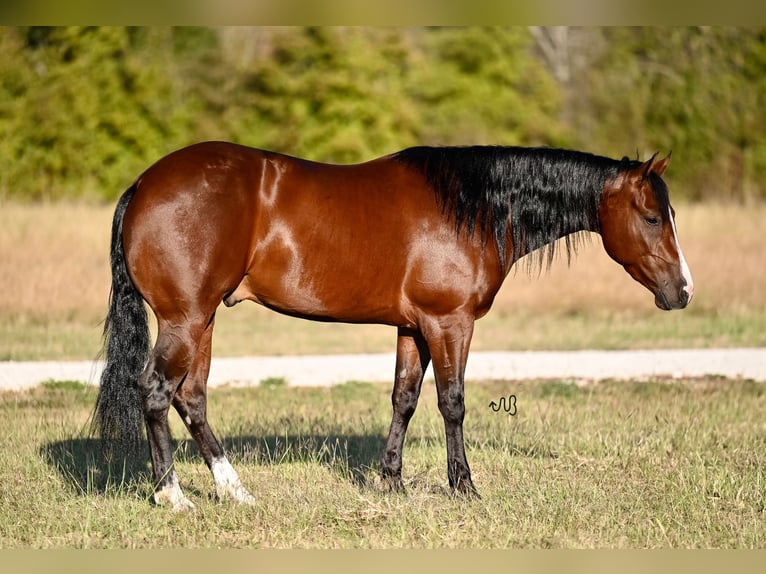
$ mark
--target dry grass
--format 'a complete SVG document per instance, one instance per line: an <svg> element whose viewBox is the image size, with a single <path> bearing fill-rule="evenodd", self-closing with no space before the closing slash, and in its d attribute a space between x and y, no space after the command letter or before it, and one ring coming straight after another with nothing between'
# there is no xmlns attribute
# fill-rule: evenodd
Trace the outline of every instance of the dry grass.
<svg viewBox="0 0 766 574"><path fill-rule="evenodd" d="M654 308L652 297L606 256L596 235L567 268L565 261L556 261L549 273L529 277L522 267L508 278L490 314L478 323L473 348L477 349L761 345L766 344L766 298L761 291L766 279L766 245L761 225L766 217L766 203L744 207L735 205L677 205L679 234L697 286L693 306L681 313L662 313ZM8 203L0 204L0 360L36 358L93 358L99 349L100 322L105 313L109 289L108 246L113 206L61 204L27 205ZM282 317L250 303L231 309L220 309L213 352L219 355L392 351L395 333L390 327L319 324Z"/></svg>
<svg viewBox="0 0 766 574"><path fill-rule="evenodd" d="M746 206L737 205L693 204L677 206L677 222L681 244L695 280L695 297L693 305L708 310L731 311L766 308L766 298L761 287L766 279L766 238L763 227L766 204ZM543 312L575 312L585 310L595 311L604 308L640 311L655 311L652 296L643 288L639 286L605 254L598 236L593 235L593 245L582 250L569 268L564 261L558 261L547 276L529 278L520 271L510 277L498 297L496 308L503 309L520 306Z"/></svg>
<svg viewBox="0 0 766 574"><path fill-rule="evenodd" d="M132 473L107 475L104 464L93 464L99 447L80 433L92 409L95 389L71 383L48 384L23 393L0 393L0 408L8 429L0 435L0 548L745 548L762 548L766 539L764 485L764 413L766 389L762 383L705 379L689 381L603 382L581 387L566 381L475 383L466 388L466 450L482 500L453 498L447 489L444 432L433 385L426 385L406 439L403 475L408 491L405 495L387 494L378 483L377 467L390 419L389 385L354 383L328 388L257 387L245 389L217 389L210 394L210 422L219 434L243 480L259 502L252 509L215 501L213 480L175 413L170 422L179 441L176 459L180 482L197 507L196 512L174 515L147 502L152 490L144 460ZM518 414L494 413L487 404L510 393L517 395Z"/></svg>
<svg viewBox="0 0 766 574"><path fill-rule="evenodd" d="M69 204L55 204L33 205L5 203L0 206L0 313L7 316L20 316L60 318L79 316L94 318L103 315L105 298L108 294L110 281L108 251L112 207Z"/></svg>

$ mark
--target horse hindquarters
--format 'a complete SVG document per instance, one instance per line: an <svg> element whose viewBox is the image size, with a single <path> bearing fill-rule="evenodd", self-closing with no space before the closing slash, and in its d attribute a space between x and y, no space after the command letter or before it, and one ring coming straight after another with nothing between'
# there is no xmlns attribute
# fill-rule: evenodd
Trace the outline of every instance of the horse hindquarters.
<svg viewBox="0 0 766 574"><path fill-rule="evenodd" d="M157 164L141 178L136 194L125 216L123 240L127 265L137 289L141 292L157 318L157 339L139 383L152 463L156 503L170 503L175 510L193 506L182 493L173 466L173 456L168 419L171 404L177 410L192 436L215 479L219 495L230 495L241 502L251 502L252 498L242 486L208 423L206 390L215 312L223 297L242 280L248 255L250 223L242 214L248 212L243 193L228 192L220 186L214 188L203 184L206 174L195 172L193 164L180 155Z"/></svg>

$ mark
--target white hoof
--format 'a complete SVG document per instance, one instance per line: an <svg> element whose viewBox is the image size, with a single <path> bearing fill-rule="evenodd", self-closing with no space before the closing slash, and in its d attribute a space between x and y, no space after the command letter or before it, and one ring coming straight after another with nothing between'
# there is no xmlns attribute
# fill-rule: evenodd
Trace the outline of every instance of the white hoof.
<svg viewBox="0 0 766 574"><path fill-rule="evenodd" d="M185 496L181 489L175 476L172 476L170 481L166 486L154 492L153 497L154 502L159 506L169 506L175 512L181 512L195 509L195 505Z"/></svg>
<svg viewBox="0 0 766 574"><path fill-rule="evenodd" d="M240 503L253 506L256 502L255 498L252 496L242 484L237 473L226 458L222 457L214 461L211 467L216 486L216 492L219 499L228 497Z"/></svg>
<svg viewBox="0 0 766 574"><path fill-rule="evenodd" d="M172 506L172 512L178 512L195 511L196 507L187 497L183 496L180 500L175 501Z"/></svg>

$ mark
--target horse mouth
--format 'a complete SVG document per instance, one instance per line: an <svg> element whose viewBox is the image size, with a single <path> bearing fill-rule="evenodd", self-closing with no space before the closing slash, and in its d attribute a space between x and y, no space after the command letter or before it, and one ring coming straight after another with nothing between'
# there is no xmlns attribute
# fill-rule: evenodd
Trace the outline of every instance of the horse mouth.
<svg viewBox="0 0 766 574"><path fill-rule="evenodd" d="M669 299L665 290L659 288L655 293L655 304L659 309L667 311L684 309L690 302L691 298L688 292L685 288L681 288L676 297L672 300Z"/></svg>

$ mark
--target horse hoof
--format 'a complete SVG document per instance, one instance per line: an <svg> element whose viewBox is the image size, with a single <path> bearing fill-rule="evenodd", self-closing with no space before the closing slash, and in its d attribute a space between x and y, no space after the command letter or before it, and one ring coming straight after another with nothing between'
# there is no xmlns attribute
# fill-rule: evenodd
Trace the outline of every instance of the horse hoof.
<svg viewBox="0 0 766 574"><path fill-rule="evenodd" d="M406 489L400 476L393 477L392 475L387 477L381 477L381 483L383 488L386 492L393 493L402 494L406 493Z"/></svg>
<svg viewBox="0 0 766 574"><path fill-rule="evenodd" d="M216 493L219 500L226 498L230 498L241 504L252 506L256 505L256 500L242 484L238 474L225 457L221 457L212 463L211 468L216 485Z"/></svg>
<svg viewBox="0 0 766 574"><path fill-rule="evenodd" d="M480 500L481 498L476 488L471 481L460 481L456 487L452 489L454 495L463 497L469 499Z"/></svg>
<svg viewBox="0 0 766 574"><path fill-rule="evenodd" d="M153 500L156 505L162 507L169 506L173 512L177 512L192 511L196 509L195 505L182 493L180 491L174 492L170 495L167 491L159 491L153 494Z"/></svg>
<svg viewBox="0 0 766 574"><path fill-rule="evenodd" d="M217 492L217 497L219 501L226 499L230 499L241 505L252 506L256 506L256 500L244 487L240 486L238 488L228 489L222 489Z"/></svg>
<svg viewBox="0 0 766 574"><path fill-rule="evenodd" d="M153 493L153 500L156 505L161 506L170 506L174 512L178 512L190 510L194 510L195 506L185 495L181 489L175 476L173 475L168 484Z"/></svg>
<svg viewBox="0 0 766 574"><path fill-rule="evenodd" d="M172 507L172 512L180 512L195 511L196 507L188 498L184 497L180 500L175 502Z"/></svg>

